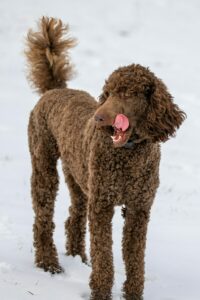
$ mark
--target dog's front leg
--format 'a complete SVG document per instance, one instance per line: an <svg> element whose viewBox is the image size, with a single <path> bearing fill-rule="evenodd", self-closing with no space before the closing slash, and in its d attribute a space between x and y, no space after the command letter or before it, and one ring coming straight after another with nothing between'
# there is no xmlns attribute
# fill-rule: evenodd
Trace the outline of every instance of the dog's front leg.
<svg viewBox="0 0 200 300"><path fill-rule="evenodd" d="M146 239L147 228L149 217L149 211L140 210L136 211L129 209L127 209L125 219L125 223L123 233L123 256L125 264L126 272L126 280L123 287L124 297L127 300L143 300L142 296L144 287L144 255L145 251Z"/></svg>
<svg viewBox="0 0 200 300"><path fill-rule="evenodd" d="M113 282L113 266L112 243L112 220L114 209L113 205L108 206L103 208L98 208L95 197L94 199L90 199L89 210L89 221L90 235L91 247L90 251L91 253L92 271L90 279L91 296L90 300L111 300L111 293ZM101 200L98 198L98 202Z"/></svg>

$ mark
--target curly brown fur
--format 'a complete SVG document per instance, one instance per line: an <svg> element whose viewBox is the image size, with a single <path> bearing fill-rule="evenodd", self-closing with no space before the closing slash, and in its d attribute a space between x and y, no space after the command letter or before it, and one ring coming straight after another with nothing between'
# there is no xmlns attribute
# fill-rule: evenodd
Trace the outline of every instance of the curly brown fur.
<svg viewBox="0 0 200 300"><path fill-rule="evenodd" d="M71 205L69 209L70 216L65 224L66 234L68 238L66 243L67 255L71 255L73 256L80 255L83 262L87 262L87 257L85 253L85 235L86 231L87 211L87 198L81 190L78 184L74 180L72 176L68 172L64 170L64 172L66 175L66 182L68 186L70 192L71 200Z"/></svg>
<svg viewBox="0 0 200 300"><path fill-rule="evenodd" d="M28 71L28 79L37 90L38 92L42 94L51 89L58 88L62 88L66 87L66 82L71 78L72 74L72 67L69 61L68 50L73 47L74 47L76 43L75 39L67 37L69 27L62 24L62 21L53 18L43 17L39 22L39 31L37 32L29 31L27 37L27 48L25 52L28 62L28 66L30 67Z"/></svg>
<svg viewBox="0 0 200 300"><path fill-rule="evenodd" d="M142 136L150 137L153 142L164 142L174 135L176 131L185 119L185 113L179 109L177 105L173 103L173 98L162 81L155 76L148 68L133 64L125 67L122 67L113 72L104 85L103 92L100 97L100 103L103 104L108 99L110 95L123 99L136 99L141 98L140 104L137 100L137 108L143 114L137 124L137 131L141 137Z"/></svg>
<svg viewBox="0 0 200 300"><path fill-rule="evenodd" d="M92 272L90 277L91 299L96 300L108 300L112 298L112 289L114 273L113 266L112 243L112 220L115 205L124 205L123 214L125 221L122 244L123 254L126 270L126 280L123 287L123 293L126 300L134 299L141 300L144 286L144 258L146 243L146 236L151 207L159 184L160 141L165 141L172 136L185 118L185 114L173 102L172 97L161 80L146 68L135 64L115 70L106 82L99 103L87 93L83 91L61 88L60 82L64 80L60 72L54 77L49 77L49 69L32 77L34 82L41 92L47 89L52 89L54 83L56 88L44 94L31 113L29 125L29 144L32 161L32 191L33 207L35 212L34 237L34 245L36 249L36 265L53 273L61 271L55 246L53 242L53 234L54 226L53 219L54 203L58 186L58 176L56 168L57 159L61 159L66 182L69 188L72 202L69 211L69 217L66 223L66 230L67 238L66 249L68 255L80 255L86 262L85 247L85 235L86 217L88 212L91 247ZM130 125L125 134L126 140L114 147L111 137L115 117L119 114L127 115ZM34 45L44 45L43 37L40 43L42 32L34 35ZM56 36L61 37L62 27L52 26L49 35L54 37L53 28L58 30ZM38 47L32 47L27 57L37 57ZM47 58L43 51L40 62L44 67L47 62ZM49 24L49 19L42 19L43 28L47 28ZM126 144L129 139L133 140L133 146L126 149ZM51 24L62 24L58 20L51 19ZM30 67L34 68L34 59L29 59ZM62 58L63 68L66 61Z"/></svg>

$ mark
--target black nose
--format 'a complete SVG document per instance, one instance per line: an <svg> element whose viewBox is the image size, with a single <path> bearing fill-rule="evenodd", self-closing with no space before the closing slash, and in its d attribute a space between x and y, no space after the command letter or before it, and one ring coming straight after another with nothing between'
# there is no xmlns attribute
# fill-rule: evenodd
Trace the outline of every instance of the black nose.
<svg viewBox="0 0 200 300"><path fill-rule="evenodd" d="M104 121L104 117L101 115L95 115L95 117L94 118L96 122L100 122Z"/></svg>

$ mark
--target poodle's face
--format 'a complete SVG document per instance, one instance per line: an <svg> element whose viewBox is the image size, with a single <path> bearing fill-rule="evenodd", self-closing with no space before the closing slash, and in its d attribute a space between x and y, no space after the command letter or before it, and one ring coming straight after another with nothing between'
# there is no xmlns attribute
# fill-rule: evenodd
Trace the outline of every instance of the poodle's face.
<svg viewBox="0 0 200 300"><path fill-rule="evenodd" d="M97 127L107 130L110 134L115 147L120 147L125 145L129 139L134 139L136 142L145 139L150 139L154 142L164 142L171 136L173 136L176 130L181 124L185 118L185 113L179 109L177 105L173 103L173 100L166 87L161 80L156 77L150 70L139 65L130 65L130 66L120 68L112 73L104 86L102 95L100 97L99 107L95 113L94 117Z"/></svg>
<svg viewBox="0 0 200 300"><path fill-rule="evenodd" d="M110 93L105 102L100 105L96 112L94 117L96 122L97 127L102 128L110 133L112 140L113 138L113 143L115 147L119 147L125 145L131 138L132 134L137 134L136 129L137 125L145 111L147 106L147 104L143 95L139 97L135 96L131 97L119 97L119 95L114 94ZM119 126L116 124L120 123Z"/></svg>

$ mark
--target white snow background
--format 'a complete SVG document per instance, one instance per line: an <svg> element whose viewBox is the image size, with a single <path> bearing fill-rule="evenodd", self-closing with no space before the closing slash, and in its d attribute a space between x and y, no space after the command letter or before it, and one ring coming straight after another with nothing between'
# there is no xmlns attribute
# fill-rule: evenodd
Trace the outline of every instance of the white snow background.
<svg viewBox="0 0 200 300"><path fill-rule="evenodd" d="M200 135L200 88L200 0L126 0L122 1L110 0L64 0L60 1L40 0L0 0L0 6L0 300L9 300L42 299L49 300L72 300L89 299L89 288L88 284L91 268L81 263L80 258L65 257L64 222L68 215L69 197L63 178L60 166L60 188L56 203L55 220L56 225L55 238L60 261L65 270L65 274L52 276L34 267L34 250L32 246L32 230L33 216L30 193L30 180L31 168L27 142L27 126L29 114L39 98L30 88L25 77L24 40L28 29L35 26L35 21L43 15L58 17L71 25L71 35L78 38L80 44L70 53L77 70L77 77L69 83L69 87L83 89L97 97L100 93L106 77L117 67L137 62L148 67L167 84L177 104L186 111L188 117L175 138L162 145L162 158L160 170L161 183L152 209L151 220L149 224L146 257L146 278L144 300L200 300L200 294ZM113 228L115 271L115 283L113 289L113 299L120 299L121 288L125 276L121 253L121 234L123 223L118 207L113 222ZM87 251L89 254L89 242L87 242Z"/></svg>

